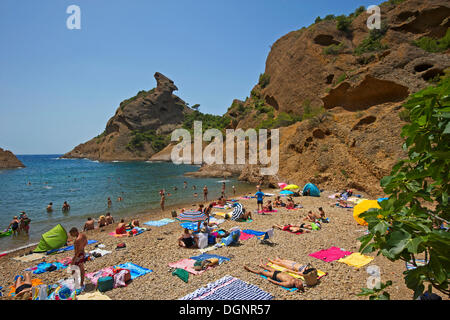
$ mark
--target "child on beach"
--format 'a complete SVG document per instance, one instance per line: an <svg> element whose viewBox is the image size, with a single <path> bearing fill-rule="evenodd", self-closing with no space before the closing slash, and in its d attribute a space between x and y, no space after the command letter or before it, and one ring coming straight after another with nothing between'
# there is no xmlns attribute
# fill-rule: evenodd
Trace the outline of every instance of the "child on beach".
<svg viewBox="0 0 450 320"><path fill-rule="evenodd" d="M263 200L264 194L261 190L261 188L258 188L258 190L255 195L257 198L257 208L258 206L257 210L259 211L262 211L263 209Z"/></svg>

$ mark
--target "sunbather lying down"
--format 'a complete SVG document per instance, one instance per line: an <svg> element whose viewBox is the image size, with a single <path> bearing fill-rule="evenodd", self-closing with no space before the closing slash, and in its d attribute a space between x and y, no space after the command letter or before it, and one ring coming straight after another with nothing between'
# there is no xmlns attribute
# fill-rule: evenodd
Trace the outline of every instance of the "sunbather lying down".
<svg viewBox="0 0 450 320"><path fill-rule="evenodd" d="M299 225L301 226L291 225L286 225L284 226L275 224L274 226L273 224L273 228L276 228L283 231L288 231L294 233L299 233L297 232L304 233L309 233L311 229L311 226L304 224ZM305 230L305 229L309 229L310 230Z"/></svg>
<svg viewBox="0 0 450 320"><path fill-rule="evenodd" d="M265 271L266 267L262 264L258 266L264 270L255 270L245 265L244 269L250 272L260 275L266 276L268 281L274 284L288 288L296 288L304 292L303 282L299 279L295 278L289 274L279 271Z"/></svg>
<svg viewBox="0 0 450 320"><path fill-rule="evenodd" d="M309 286L313 286L317 284L317 275L318 277L317 269L313 268L310 264L303 265L295 261L280 258L277 257L273 260L266 258L267 261L273 264L286 268L289 273L296 274L302 276L305 280L306 284ZM260 263L263 264L262 260L260 260Z"/></svg>

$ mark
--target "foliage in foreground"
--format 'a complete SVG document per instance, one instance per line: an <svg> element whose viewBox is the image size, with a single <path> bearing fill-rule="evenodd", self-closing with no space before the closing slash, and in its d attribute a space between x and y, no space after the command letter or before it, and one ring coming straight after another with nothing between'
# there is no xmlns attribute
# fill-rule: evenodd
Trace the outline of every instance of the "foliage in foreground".
<svg viewBox="0 0 450 320"><path fill-rule="evenodd" d="M413 95L403 107L409 112L409 122L402 129L402 137L406 138L404 149L408 151L408 158L400 161L393 167L391 175L383 178L380 184L390 199L380 202L381 209L372 209L360 215L368 224L369 234L359 238L361 242L360 252L364 253L377 252L392 261L402 260L413 264L417 268L403 272L406 286L414 291L414 298L421 296L427 284L429 293L433 288L449 296L448 280L450 273L450 233L442 227L442 223L448 223L450 216L449 196L450 187L450 76L447 75L438 85L429 87ZM419 258L424 258L428 263L422 267L415 262Z"/></svg>

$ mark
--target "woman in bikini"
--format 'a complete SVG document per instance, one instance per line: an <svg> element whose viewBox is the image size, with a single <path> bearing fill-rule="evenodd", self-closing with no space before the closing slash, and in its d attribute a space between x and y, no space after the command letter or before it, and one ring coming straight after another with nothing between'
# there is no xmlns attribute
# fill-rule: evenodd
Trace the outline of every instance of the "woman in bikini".
<svg viewBox="0 0 450 320"><path fill-rule="evenodd" d="M32 273L28 272L25 274L24 281L21 276L17 276L17 278L15 281L15 298L18 299L30 300L32 296L31 293L32 287L32 283L31 274Z"/></svg>
<svg viewBox="0 0 450 320"><path fill-rule="evenodd" d="M305 265L303 265L294 261L283 259L277 257L273 260L266 258L266 260L273 264L275 264L281 266L285 268L290 272L294 274L302 275L303 277L303 272L307 269L312 267L309 263Z"/></svg>
<svg viewBox="0 0 450 320"><path fill-rule="evenodd" d="M198 248L198 240L195 236L193 237L190 232L189 229L185 229L183 234L182 235L178 240L178 243L180 247L187 248Z"/></svg>

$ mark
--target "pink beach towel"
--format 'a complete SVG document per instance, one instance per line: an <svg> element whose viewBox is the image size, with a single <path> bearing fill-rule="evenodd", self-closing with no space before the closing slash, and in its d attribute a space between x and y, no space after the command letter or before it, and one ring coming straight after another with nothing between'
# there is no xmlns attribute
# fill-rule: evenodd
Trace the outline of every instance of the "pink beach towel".
<svg viewBox="0 0 450 320"><path fill-rule="evenodd" d="M113 276L114 274L114 268L112 267L108 267L95 272L89 273L84 276L89 279L94 285L97 285L98 279L102 277L109 276Z"/></svg>
<svg viewBox="0 0 450 320"><path fill-rule="evenodd" d="M278 211L275 209L271 211L265 210L260 211L262 210L259 210L258 213L274 213Z"/></svg>
<svg viewBox="0 0 450 320"><path fill-rule="evenodd" d="M308 256L311 256L326 262L330 262L333 261L338 260L344 257L352 254L352 252L346 251L341 249L337 247L332 247L326 250L321 250L317 252L311 254Z"/></svg>
<svg viewBox="0 0 450 320"><path fill-rule="evenodd" d="M204 270L196 271L194 268L194 263L197 261L193 259L183 259L176 262L172 263L169 264L169 267L177 268L186 270L187 271L192 274L197 275L202 273L207 270L208 270L213 267L208 267L208 268Z"/></svg>
<svg viewBox="0 0 450 320"><path fill-rule="evenodd" d="M242 232L241 231L239 240L244 241L254 237L256 235L251 234L247 234L247 233Z"/></svg>

